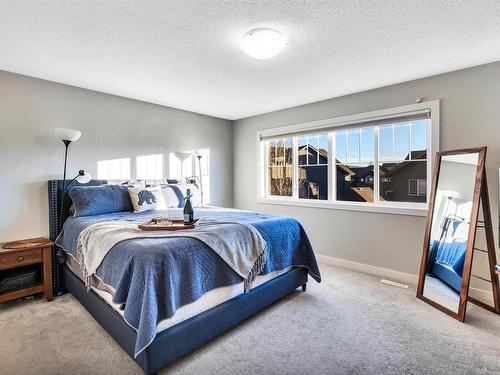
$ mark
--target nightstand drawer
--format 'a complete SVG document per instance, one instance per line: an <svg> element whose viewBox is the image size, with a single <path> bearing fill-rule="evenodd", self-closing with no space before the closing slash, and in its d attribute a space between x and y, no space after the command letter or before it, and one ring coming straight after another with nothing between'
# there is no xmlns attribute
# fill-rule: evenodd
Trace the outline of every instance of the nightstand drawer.
<svg viewBox="0 0 500 375"><path fill-rule="evenodd" d="M24 265L42 262L42 249L34 249L32 250L17 251L12 253L2 254L0 256L0 269L5 269Z"/></svg>

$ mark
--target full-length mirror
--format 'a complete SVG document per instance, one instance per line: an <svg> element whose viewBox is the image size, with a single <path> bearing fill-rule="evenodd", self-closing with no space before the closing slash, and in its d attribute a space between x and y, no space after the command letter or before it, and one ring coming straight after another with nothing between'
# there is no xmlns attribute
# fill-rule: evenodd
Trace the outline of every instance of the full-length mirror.
<svg viewBox="0 0 500 375"><path fill-rule="evenodd" d="M471 153L459 155L446 155L442 156L433 210L431 233L429 244L429 252L425 277L423 295L427 298L436 302L450 310L458 314L460 302L460 294L463 282L463 275L474 195L474 191L479 153Z"/></svg>
<svg viewBox="0 0 500 375"><path fill-rule="evenodd" d="M485 148L469 150L462 150L438 153L436 160L433 185L425 238L417 297L421 298L458 319L463 320L470 275L470 271L484 165Z"/></svg>

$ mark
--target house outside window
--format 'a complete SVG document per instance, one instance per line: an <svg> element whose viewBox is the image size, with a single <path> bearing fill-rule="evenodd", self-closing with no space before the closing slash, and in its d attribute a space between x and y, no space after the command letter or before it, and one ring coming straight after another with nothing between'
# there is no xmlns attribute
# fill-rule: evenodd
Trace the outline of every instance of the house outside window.
<svg viewBox="0 0 500 375"><path fill-rule="evenodd" d="M423 103L361 114L261 131L258 135L260 152L259 184L259 200L265 203L304 205L397 213L424 214L427 206L430 183L432 155L438 150L439 124L439 101ZM281 130L285 136L278 136ZM280 198L276 203L273 198ZM420 212L411 213L412 209Z"/></svg>
<svg viewBox="0 0 500 375"><path fill-rule="evenodd" d="M336 200L341 201L368 202L374 202L374 165L375 157L374 153L375 147L375 127L365 127L362 128L342 130L333 132L335 141L336 159Z"/></svg>
<svg viewBox="0 0 500 375"><path fill-rule="evenodd" d="M328 200L328 133L320 134L306 135L298 138L298 192L299 198Z"/></svg>

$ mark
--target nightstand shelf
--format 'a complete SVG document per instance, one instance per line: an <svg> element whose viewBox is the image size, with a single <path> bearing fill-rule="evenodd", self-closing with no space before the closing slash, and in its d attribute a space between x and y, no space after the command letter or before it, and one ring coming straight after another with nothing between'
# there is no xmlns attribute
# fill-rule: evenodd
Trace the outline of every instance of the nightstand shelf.
<svg viewBox="0 0 500 375"><path fill-rule="evenodd" d="M44 286L43 282L24 288L1 294L0 295L0 303L28 296L35 294L44 292Z"/></svg>
<svg viewBox="0 0 500 375"><path fill-rule="evenodd" d="M52 248L53 244L50 240L43 238L36 238L38 239L25 240L0 244L0 272L10 270L20 269L27 266L39 265L41 273L41 281L37 283L29 285L5 292L0 294L0 303L24 297L43 292L46 299L50 302L53 298L52 285Z"/></svg>

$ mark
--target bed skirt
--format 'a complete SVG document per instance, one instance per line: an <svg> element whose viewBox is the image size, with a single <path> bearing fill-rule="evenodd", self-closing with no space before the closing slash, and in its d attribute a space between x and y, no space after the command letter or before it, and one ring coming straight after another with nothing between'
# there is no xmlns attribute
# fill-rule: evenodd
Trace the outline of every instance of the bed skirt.
<svg viewBox="0 0 500 375"><path fill-rule="evenodd" d="M307 268L295 268L261 285L251 289L249 293L245 293L238 296L158 333L153 342L135 358L133 357L136 339L136 332L126 323L121 315L110 306L93 291L87 291L83 282L64 265L63 272L63 282L68 291L72 293L89 312L94 318L137 363L143 370L145 374L153 374L180 357L189 353L203 344L236 325L240 322L289 294L300 286L304 289L308 279Z"/></svg>

